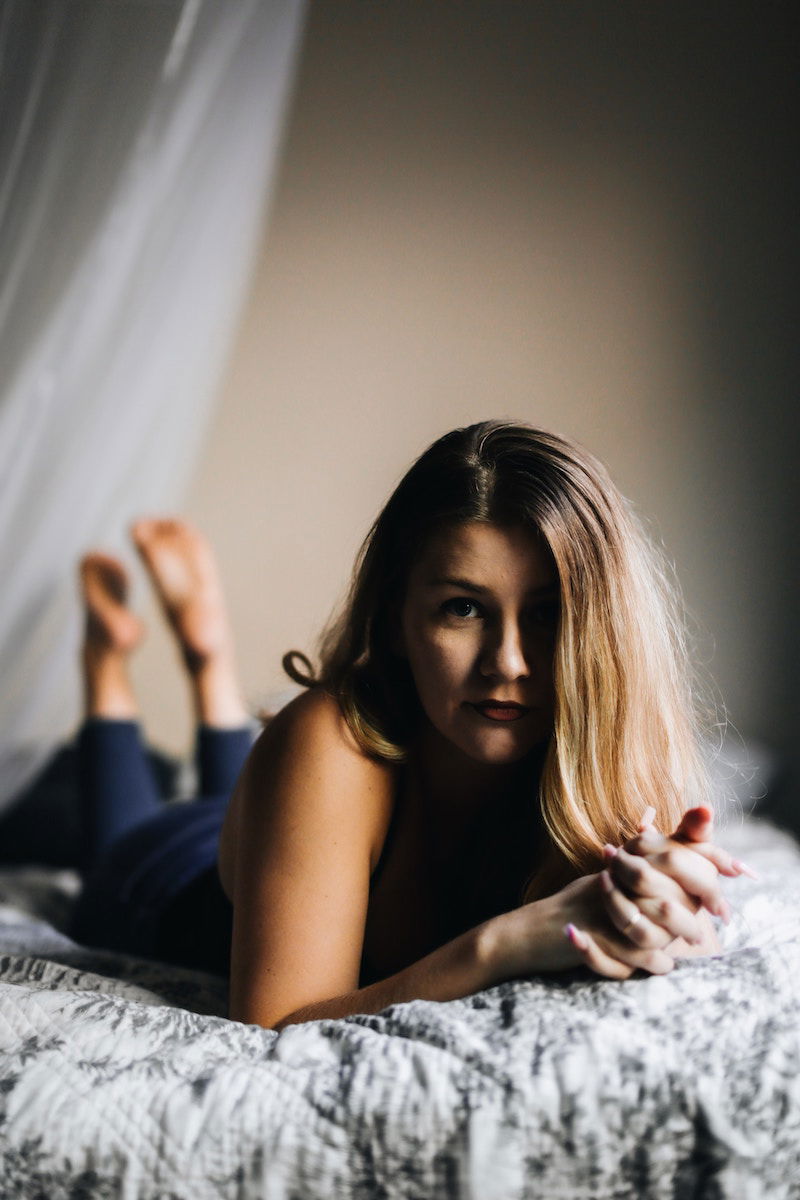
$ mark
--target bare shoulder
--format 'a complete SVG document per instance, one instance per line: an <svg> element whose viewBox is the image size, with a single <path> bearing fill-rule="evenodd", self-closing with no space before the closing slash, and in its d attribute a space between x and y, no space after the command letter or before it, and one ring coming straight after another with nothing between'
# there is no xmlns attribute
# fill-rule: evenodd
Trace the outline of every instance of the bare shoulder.
<svg viewBox="0 0 800 1200"><path fill-rule="evenodd" d="M274 744L283 745L288 741L301 740L304 744L310 739L312 746L325 746L329 751L352 756L363 761L365 768L372 767L382 771L383 765L364 754L348 726L336 698L320 688L314 688L300 694L269 720L258 743L266 749Z"/></svg>
<svg viewBox="0 0 800 1200"><path fill-rule="evenodd" d="M335 698L321 689L313 689L298 696L278 713L268 724L254 747L252 766L255 771L308 772L315 785L326 787L346 779L350 786L356 785L357 794L374 794L376 798L391 794L395 779L395 769L389 764L372 758L362 750L349 727Z"/></svg>
<svg viewBox="0 0 800 1200"><path fill-rule="evenodd" d="M269 1026L307 1005L357 988L369 899L370 878L375 858L384 842L394 801L395 781L392 769L365 756L352 736L335 700L319 690L299 697L272 719L253 748L234 795L220 845L220 878L233 903L230 1003L231 1017Z"/></svg>
<svg viewBox="0 0 800 1200"><path fill-rule="evenodd" d="M318 688L299 695L271 719L255 742L229 807L220 842L220 874L227 891L232 894L236 842L274 818L279 807L288 820L293 812L304 825L312 816L329 816L342 825L359 824L369 845L371 866L377 861L389 823L396 786L396 768L365 755L352 733L335 698Z"/></svg>

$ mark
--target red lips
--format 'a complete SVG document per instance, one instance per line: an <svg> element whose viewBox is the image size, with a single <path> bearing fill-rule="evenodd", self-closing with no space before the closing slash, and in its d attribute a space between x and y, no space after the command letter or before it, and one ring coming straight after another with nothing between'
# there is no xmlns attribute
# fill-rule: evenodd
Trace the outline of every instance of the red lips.
<svg viewBox="0 0 800 1200"><path fill-rule="evenodd" d="M504 722L519 720L529 712L530 708L515 702L491 699L470 705L482 716L490 720Z"/></svg>

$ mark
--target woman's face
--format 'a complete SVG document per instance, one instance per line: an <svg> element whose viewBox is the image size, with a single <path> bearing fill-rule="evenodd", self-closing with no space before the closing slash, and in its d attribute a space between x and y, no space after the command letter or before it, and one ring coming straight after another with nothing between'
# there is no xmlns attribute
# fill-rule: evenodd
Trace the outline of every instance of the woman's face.
<svg viewBox="0 0 800 1200"><path fill-rule="evenodd" d="M553 654L559 614L559 590L556 570L544 541L526 529L469 522L441 531L428 544L411 571L401 617L402 649L408 660L423 710L434 728L471 759L488 764L507 764L519 761L552 733L554 711Z"/></svg>

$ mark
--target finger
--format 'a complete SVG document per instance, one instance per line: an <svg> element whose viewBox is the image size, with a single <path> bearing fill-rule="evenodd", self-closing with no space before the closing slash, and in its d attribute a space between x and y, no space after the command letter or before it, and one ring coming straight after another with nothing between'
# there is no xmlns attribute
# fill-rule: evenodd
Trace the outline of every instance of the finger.
<svg viewBox="0 0 800 1200"><path fill-rule="evenodd" d="M622 946L613 946L615 956L619 952L620 958L612 956L597 943L593 937L584 930L579 930L573 925L568 925L565 930L570 941L580 955L585 965L598 974L615 979L628 979L635 969L640 969L652 974L666 974L674 967L674 959L662 950L629 950Z"/></svg>
<svg viewBox="0 0 800 1200"><path fill-rule="evenodd" d="M675 959L666 951L659 948L637 952L637 969L643 970L650 974L660 975L668 973L675 967Z"/></svg>
<svg viewBox="0 0 800 1200"><path fill-rule="evenodd" d="M671 847L662 853L655 855L651 862L654 867L668 875L710 912L722 918L726 924L730 921L731 912L720 885L720 877L714 865L703 856L693 852L688 854L679 847Z"/></svg>
<svg viewBox="0 0 800 1200"><path fill-rule="evenodd" d="M605 846L604 851L606 868L610 873L616 886L629 895L635 897L674 898L679 895L679 889L668 873L650 864L664 858L664 852L660 851L650 856L629 854L626 850Z"/></svg>
<svg viewBox="0 0 800 1200"><path fill-rule="evenodd" d="M665 848L668 839L651 825L640 830L636 837L630 839L623 844L623 848L630 854L648 855Z"/></svg>
<svg viewBox="0 0 800 1200"><path fill-rule="evenodd" d="M679 844L708 860L724 876L733 878L742 875L755 879L759 878L758 874L744 862L735 858L727 851L711 842L692 842L684 841ZM623 847L628 853L642 855L648 857L666 849L672 839L663 836L650 825L635 837L625 842Z"/></svg>
<svg viewBox="0 0 800 1200"><path fill-rule="evenodd" d="M727 923L730 919L730 908L722 893L716 868L700 854L674 843L668 843L666 849L647 858L629 855L621 849L608 864L615 882L638 895L670 898L658 876L667 876L689 896Z"/></svg>
<svg viewBox="0 0 800 1200"><path fill-rule="evenodd" d="M614 927L635 946L642 948L663 948L674 937L649 920L643 909L644 902L637 904L616 887L608 871L602 871L599 877L603 904Z"/></svg>
<svg viewBox="0 0 800 1200"><path fill-rule="evenodd" d="M718 876L715 868L701 857L674 843L666 842L667 850L648 857L632 855L612 847L606 847L606 864L616 885L637 901L643 897L661 900L670 899L693 911L701 905L728 923L731 915L730 909L717 883Z"/></svg>
<svg viewBox="0 0 800 1200"><path fill-rule="evenodd" d="M601 889L608 914L616 928L638 947L664 949L677 938L681 938L690 944L700 944L703 937L703 928L697 916L680 898L680 889L675 885L676 898L664 897L660 899L640 896L634 900L615 887L609 872L602 872L600 876Z"/></svg>
<svg viewBox="0 0 800 1200"><path fill-rule="evenodd" d="M656 809L652 806L647 806L639 822L638 828L640 832L650 828L654 828L654 822L656 814Z"/></svg>
<svg viewBox="0 0 800 1200"><path fill-rule="evenodd" d="M690 945L701 945L704 939L704 929L701 919L702 910L698 909L696 913L678 901L669 899L654 900L644 899L639 901L640 907L651 924L661 930L664 940L656 943L656 947L663 950L668 950L671 943L677 939L681 939Z"/></svg>
<svg viewBox="0 0 800 1200"><path fill-rule="evenodd" d="M614 979L628 979L633 972L634 968L613 958L601 951L590 935L571 924L565 927L564 932L571 944L578 953L584 964L596 973Z"/></svg>
<svg viewBox="0 0 800 1200"><path fill-rule="evenodd" d="M758 873L745 863L735 858L722 848L710 842L708 843L685 843L686 848L700 855L714 865L718 872L727 877L737 877L741 875L745 875L755 880L759 879Z"/></svg>
<svg viewBox="0 0 800 1200"><path fill-rule="evenodd" d="M693 807L685 812L679 825L673 836L676 840L695 841L706 841L710 839L713 825L713 812L708 806L702 805Z"/></svg>

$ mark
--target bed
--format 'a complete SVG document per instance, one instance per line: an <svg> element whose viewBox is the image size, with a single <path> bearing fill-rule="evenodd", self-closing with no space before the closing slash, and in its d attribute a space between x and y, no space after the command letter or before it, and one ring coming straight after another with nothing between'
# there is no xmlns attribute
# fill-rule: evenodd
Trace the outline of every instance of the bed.
<svg viewBox="0 0 800 1200"><path fill-rule="evenodd" d="M71 871L17 866L0 870L0 1195L48 1200L87 1197L286 1200L463 1197L475 1200L725 1197L800 1198L800 850L794 840L769 824L747 820L720 839L762 872L758 881L741 878L725 885L735 913L719 957L681 962L669 976L605 982L585 972L506 984L451 1003L407 1002L376 1015L315 1022L276 1032L226 1021L223 980L79 947L61 933L78 881Z"/></svg>

